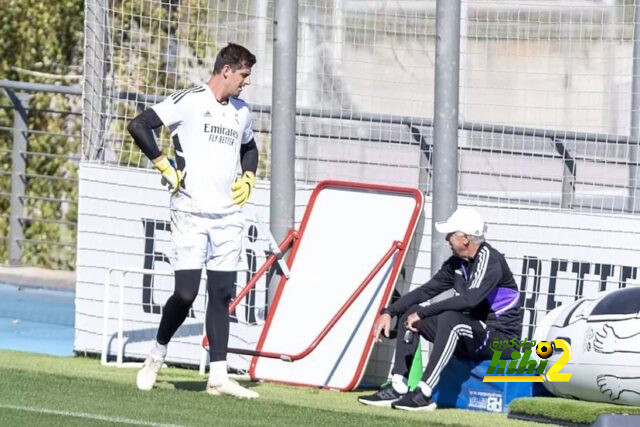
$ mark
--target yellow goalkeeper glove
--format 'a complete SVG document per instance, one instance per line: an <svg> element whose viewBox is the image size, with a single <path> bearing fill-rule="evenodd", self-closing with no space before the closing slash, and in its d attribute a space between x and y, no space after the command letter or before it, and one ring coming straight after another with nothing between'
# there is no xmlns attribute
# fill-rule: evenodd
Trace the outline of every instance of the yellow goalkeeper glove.
<svg viewBox="0 0 640 427"><path fill-rule="evenodd" d="M250 171L245 171L242 176L238 178L233 182L231 186L232 194L233 201L238 205L243 206L247 202L249 197L252 190L255 185L255 177L254 173Z"/></svg>
<svg viewBox="0 0 640 427"><path fill-rule="evenodd" d="M171 192L174 193L178 191L180 187L183 180L183 172L175 169L166 156L162 156L160 160L154 163L155 168L161 172L163 178L162 181L162 185L167 184Z"/></svg>

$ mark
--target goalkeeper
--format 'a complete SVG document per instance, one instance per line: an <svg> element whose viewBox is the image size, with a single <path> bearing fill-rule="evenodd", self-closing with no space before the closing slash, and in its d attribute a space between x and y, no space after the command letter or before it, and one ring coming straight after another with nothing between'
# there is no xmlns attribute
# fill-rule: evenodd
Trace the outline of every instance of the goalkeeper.
<svg viewBox="0 0 640 427"><path fill-rule="evenodd" d="M167 353L167 347L173 335L186 318L198 292L203 266L206 266L208 301L206 311L206 331L210 346L210 373L206 391L211 395L226 394L241 398L257 398L258 393L243 387L228 377L226 360L229 331L228 305L233 297L237 271L248 269L242 245L244 218L240 208L246 203L255 185L255 174L258 162L258 150L252 133L252 118L249 106L239 98L243 88L251 84L251 70L256 61L255 55L242 46L230 43L217 54L212 75L207 83L175 92L163 101L142 112L129 123L128 128L135 142L161 173L170 190L171 238L175 253L175 290L164 306L156 338L156 343L137 375L137 387L142 390L151 390ZM160 152L152 132L163 125L170 129L176 157L175 166ZM239 162L242 169L241 177L237 177Z"/></svg>
<svg viewBox="0 0 640 427"><path fill-rule="evenodd" d="M392 316L398 316L398 336L391 382L372 395L359 397L359 401L364 404L414 411L425 411L437 409L432 394L443 370L454 354L481 360L491 359L493 352L488 345L494 339L505 340L520 339L522 331L522 314L519 301L520 297L518 288L504 256L484 241L485 225L484 220L474 209L462 207L455 211L447 221L436 223L435 228L445 235L451 247L453 254L427 283L403 296L393 304L383 309L374 325L373 334L378 339L381 332L389 337ZM407 378L420 335L433 343L428 362L417 388L411 391L407 388ZM453 289L455 293L453 297L424 306L420 304L449 289Z"/></svg>

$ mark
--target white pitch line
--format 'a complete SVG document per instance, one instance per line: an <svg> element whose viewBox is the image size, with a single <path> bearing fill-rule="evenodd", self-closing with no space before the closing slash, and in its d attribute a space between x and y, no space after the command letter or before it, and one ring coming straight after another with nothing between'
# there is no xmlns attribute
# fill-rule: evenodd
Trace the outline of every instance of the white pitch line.
<svg viewBox="0 0 640 427"><path fill-rule="evenodd" d="M44 414L50 414L89 419L117 423L148 426L175 427L182 427L174 424L163 424L118 417L113 417L96 414L66 411L24 406L10 405L0 404L0 409L7 409Z"/></svg>

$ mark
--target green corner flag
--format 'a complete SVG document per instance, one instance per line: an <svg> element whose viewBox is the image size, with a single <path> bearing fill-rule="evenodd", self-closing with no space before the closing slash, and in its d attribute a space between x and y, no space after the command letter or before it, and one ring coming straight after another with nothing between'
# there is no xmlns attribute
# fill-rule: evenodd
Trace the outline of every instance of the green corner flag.
<svg viewBox="0 0 640 427"><path fill-rule="evenodd" d="M418 337L418 343L414 357L409 371L408 380L408 387L411 391L415 389L420 381L422 377L423 371L422 360L421 343Z"/></svg>

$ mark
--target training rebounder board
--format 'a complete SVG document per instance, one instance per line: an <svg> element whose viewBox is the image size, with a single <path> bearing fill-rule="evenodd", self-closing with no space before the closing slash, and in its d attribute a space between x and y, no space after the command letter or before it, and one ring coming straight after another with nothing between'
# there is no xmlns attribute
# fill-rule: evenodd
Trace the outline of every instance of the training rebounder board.
<svg viewBox="0 0 640 427"><path fill-rule="evenodd" d="M334 326L311 352L303 358L292 362L258 356L251 359L250 376L255 379L344 390L350 390L357 386L364 372L374 341L371 332L377 314L388 302L421 212L423 200L421 192L417 189L332 181L322 181L312 194L301 223L298 235L289 256L290 279L281 279L257 346L257 351L285 354L298 354L307 350L397 240L402 250L395 251Z"/></svg>

